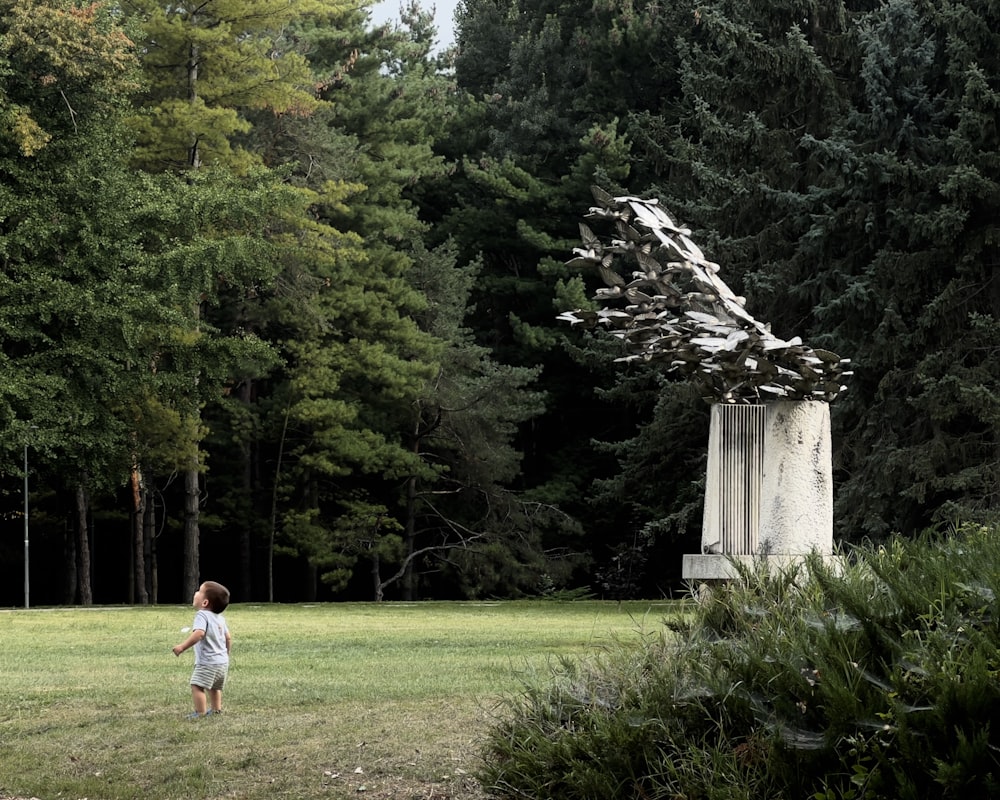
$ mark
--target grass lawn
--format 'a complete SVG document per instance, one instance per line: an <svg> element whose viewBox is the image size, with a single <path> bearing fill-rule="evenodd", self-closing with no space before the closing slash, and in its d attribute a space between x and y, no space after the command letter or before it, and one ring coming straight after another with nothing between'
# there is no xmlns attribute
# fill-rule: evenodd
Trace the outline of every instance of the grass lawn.
<svg viewBox="0 0 1000 800"><path fill-rule="evenodd" d="M189 721L192 651L175 658L169 648L183 640L194 616L190 607L11 610L0 613L0 797L88 800L211 798L373 798L472 800L483 796L475 780L480 736L496 712L499 697L517 688L524 672L544 668L550 659L591 653L617 638L635 637L659 627L663 618L680 610L671 602L535 602L270 605L236 604L225 613L235 641L223 716Z"/></svg>

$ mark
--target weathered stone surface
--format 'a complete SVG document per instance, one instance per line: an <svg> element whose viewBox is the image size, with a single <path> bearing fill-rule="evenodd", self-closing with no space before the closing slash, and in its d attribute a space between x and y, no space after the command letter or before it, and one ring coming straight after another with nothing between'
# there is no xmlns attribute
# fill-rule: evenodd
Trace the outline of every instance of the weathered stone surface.
<svg viewBox="0 0 1000 800"><path fill-rule="evenodd" d="M833 498L829 407L826 403L806 402L782 402L768 404L761 489L761 516L758 551L762 554L804 554L815 551L824 554L831 554L833 546Z"/></svg>

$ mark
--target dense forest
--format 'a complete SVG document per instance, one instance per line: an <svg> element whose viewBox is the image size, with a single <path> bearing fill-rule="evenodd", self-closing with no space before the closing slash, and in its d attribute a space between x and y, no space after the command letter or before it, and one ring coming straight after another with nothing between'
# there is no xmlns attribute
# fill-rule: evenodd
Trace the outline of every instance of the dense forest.
<svg viewBox="0 0 1000 800"><path fill-rule="evenodd" d="M456 45L439 53L431 14L414 1L402 8L401 25L375 27L359 0L0 0L0 566L0 605L20 605L29 530L31 605L186 601L203 577L225 582L241 601L460 598L554 595L659 596L678 590L681 555L698 549L709 410L689 384L652 365L619 363L616 340L557 322L566 309L593 307L599 277L569 265L595 185L611 193L656 197L685 225L758 320L853 359L850 390L832 405L836 535L842 543L911 534L935 525L996 520L1000 485L1000 6L987 0L715 0L681 5L654 0L463 0L456 14Z"/></svg>

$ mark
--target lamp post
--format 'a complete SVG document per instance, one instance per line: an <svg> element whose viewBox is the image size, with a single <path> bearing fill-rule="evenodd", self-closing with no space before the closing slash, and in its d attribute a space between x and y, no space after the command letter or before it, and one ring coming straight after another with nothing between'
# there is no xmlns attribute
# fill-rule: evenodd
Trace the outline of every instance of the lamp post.
<svg viewBox="0 0 1000 800"><path fill-rule="evenodd" d="M29 552L29 478L28 455L28 443L26 439L24 446L24 487L23 489L24 499L24 608L28 609L30 605L29 599L30 593ZM28 430L37 430L37 426L33 425Z"/></svg>
<svg viewBox="0 0 1000 800"><path fill-rule="evenodd" d="M24 448L24 563L24 605L25 609L29 608L30 581L29 574L29 500L28 496L29 488L28 465L28 445L25 441Z"/></svg>

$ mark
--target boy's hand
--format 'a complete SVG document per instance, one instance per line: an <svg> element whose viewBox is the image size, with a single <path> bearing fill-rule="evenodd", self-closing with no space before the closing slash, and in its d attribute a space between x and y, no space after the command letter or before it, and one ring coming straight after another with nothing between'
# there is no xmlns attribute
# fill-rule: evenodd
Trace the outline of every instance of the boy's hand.
<svg viewBox="0 0 1000 800"><path fill-rule="evenodd" d="M184 652L185 648L181 645L177 645L172 648L172 652L173 652L175 656L179 656Z"/></svg>

